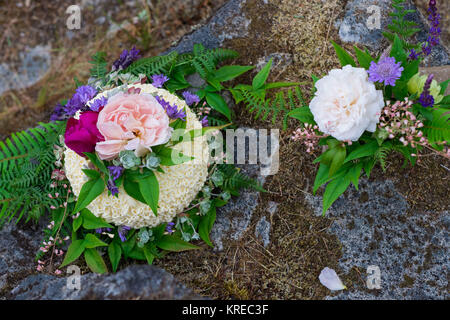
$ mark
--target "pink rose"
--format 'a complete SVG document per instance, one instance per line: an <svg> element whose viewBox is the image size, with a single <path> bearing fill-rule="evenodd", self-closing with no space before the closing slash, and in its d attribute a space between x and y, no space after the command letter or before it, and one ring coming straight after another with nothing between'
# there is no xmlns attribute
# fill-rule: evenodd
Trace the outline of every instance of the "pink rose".
<svg viewBox="0 0 450 320"><path fill-rule="evenodd" d="M168 142L171 136L172 129L169 125L169 118L163 108L152 95L146 94L135 94L119 93L110 98L107 104L99 114L97 125L99 130L105 138L105 141L97 144L96 149L99 156L102 160L111 160L117 157L120 151L125 150L134 150L136 155L140 157L150 151L152 146L160 145Z"/></svg>
<svg viewBox="0 0 450 320"><path fill-rule="evenodd" d="M70 118L67 123L65 134L65 143L67 147L74 151L79 155L85 157L84 152L88 152L91 153L95 151L95 147L97 143L104 140L104 138L101 134L97 128L97 121L99 114L96 112L90 111L86 111L81 114L79 120L74 118Z"/></svg>

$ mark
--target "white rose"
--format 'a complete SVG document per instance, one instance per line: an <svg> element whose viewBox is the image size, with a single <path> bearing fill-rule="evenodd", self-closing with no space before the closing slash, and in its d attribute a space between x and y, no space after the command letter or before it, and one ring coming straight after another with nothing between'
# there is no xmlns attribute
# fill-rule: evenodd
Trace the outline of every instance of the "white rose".
<svg viewBox="0 0 450 320"><path fill-rule="evenodd" d="M375 85L368 80L368 76L366 70L362 68L357 68L347 65L340 69L332 69L329 74L316 82L315 86L317 90L310 104L310 109L319 128L323 132L332 136L341 141L348 140L357 141L365 130L373 133L376 129L376 125L379 121L380 113L384 105L383 95L381 90L376 90Z"/></svg>

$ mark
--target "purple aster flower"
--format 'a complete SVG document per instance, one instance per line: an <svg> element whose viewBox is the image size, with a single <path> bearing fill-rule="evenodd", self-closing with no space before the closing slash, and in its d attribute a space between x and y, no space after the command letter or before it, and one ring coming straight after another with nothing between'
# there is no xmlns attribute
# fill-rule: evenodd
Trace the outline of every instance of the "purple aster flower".
<svg viewBox="0 0 450 320"><path fill-rule="evenodd" d="M169 78L163 74L159 74L161 75L155 75L151 76L152 81L152 85L158 88L162 88L163 84L169 80Z"/></svg>
<svg viewBox="0 0 450 320"><path fill-rule="evenodd" d="M58 103L55 107L53 112L51 116L50 117L50 121L59 121L66 120L67 118L64 107L61 103Z"/></svg>
<svg viewBox="0 0 450 320"><path fill-rule="evenodd" d="M195 103L199 103L200 102L200 98L195 94L192 93L188 91L184 91L182 94L184 98L187 105L190 106Z"/></svg>
<svg viewBox="0 0 450 320"><path fill-rule="evenodd" d="M103 96L99 98L94 100L90 105L90 108L92 111L99 112L100 108L104 107L107 104L108 100L106 97Z"/></svg>
<svg viewBox="0 0 450 320"><path fill-rule="evenodd" d="M75 115L77 111L85 109L86 103L93 98L94 98L97 93L95 89L87 85L85 86L81 86L75 90L76 92L64 107L64 111L67 117L71 117Z"/></svg>
<svg viewBox="0 0 450 320"><path fill-rule="evenodd" d="M140 58L139 51L139 50L134 47L130 50L128 50L124 49L120 56L113 64L113 71L124 69L125 69L132 63L136 60Z"/></svg>
<svg viewBox="0 0 450 320"><path fill-rule="evenodd" d="M401 62L396 63L395 58L393 57L384 57L376 64L373 60L368 71L369 75L369 80L373 82L377 82L384 83L384 85L388 85L395 86L395 82L399 79L404 68L400 66Z"/></svg>
<svg viewBox="0 0 450 320"><path fill-rule="evenodd" d="M107 187L110 192L111 192L112 196L116 196L119 192L119 190L114 181L110 179L109 179L107 183Z"/></svg>
<svg viewBox="0 0 450 320"><path fill-rule="evenodd" d="M206 117L205 115L201 121L202 127L208 127L209 125L209 124L207 116Z"/></svg>
<svg viewBox="0 0 450 320"><path fill-rule="evenodd" d="M109 169L110 176L114 181L118 179L122 174L124 170L125 169L121 166L108 166L108 171Z"/></svg>
<svg viewBox="0 0 450 320"><path fill-rule="evenodd" d="M156 100L159 102L166 112L170 119L180 119L185 122L186 115L185 111L181 109L179 110L177 106L175 104L173 105L169 105L171 104L162 98L163 97L155 96Z"/></svg>
<svg viewBox="0 0 450 320"><path fill-rule="evenodd" d="M169 222L166 227L166 231L169 233L171 233L175 232L172 228L174 227L175 223L173 222Z"/></svg>
<svg viewBox="0 0 450 320"><path fill-rule="evenodd" d="M433 78L433 74L430 74L427 79L424 85L423 90L419 98L418 102L424 107L432 107L434 104L434 98L430 93L430 88Z"/></svg>
<svg viewBox="0 0 450 320"><path fill-rule="evenodd" d="M126 237L126 236L130 229L131 231L131 227L127 226L119 226L118 229L118 233L120 238L122 242L125 242L127 240Z"/></svg>

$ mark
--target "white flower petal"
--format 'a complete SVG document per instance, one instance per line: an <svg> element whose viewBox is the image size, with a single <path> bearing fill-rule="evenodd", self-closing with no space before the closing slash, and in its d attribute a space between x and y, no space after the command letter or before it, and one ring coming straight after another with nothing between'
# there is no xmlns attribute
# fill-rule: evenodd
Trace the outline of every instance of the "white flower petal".
<svg viewBox="0 0 450 320"><path fill-rule="evenodd" d="M338 290L342 290L346 289L346 288L334 270L327 267L325 267L321 272L319 276L319 281L320 279L321 284L328 288L328 289L333 291Z"/></svg>

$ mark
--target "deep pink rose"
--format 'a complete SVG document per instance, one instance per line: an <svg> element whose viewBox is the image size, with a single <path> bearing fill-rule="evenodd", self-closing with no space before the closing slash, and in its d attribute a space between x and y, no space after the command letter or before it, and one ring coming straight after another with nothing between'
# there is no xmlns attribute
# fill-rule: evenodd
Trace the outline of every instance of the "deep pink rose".
<svg viewBox="0 0 450 320"><path fill-rule="evenodd" d="M123 150L133 150L137 156L141 157L151 150L152 146L160 145L168 142L172 133L172 129L169 125L170 120L164 109L152 95L148 94L136 94L118 93L109 99L107 104L99 114L97 125L100 132L105 137L105 141L97 144L96 150L101 160L110 160L115 158Z"/></svg>
<svg viewBox="0 0 450 320"><path fill-rule="evenodd" d="M105 140L97 128L97 124L99 113L91 111L86 111L81 114L79 120L74 118L70 118L67 123L65 135L65 143L67 147L68 147L79 155L85 157L84 152L88 152L91 153L95 151L95 147L97 143Z"/></svg>

